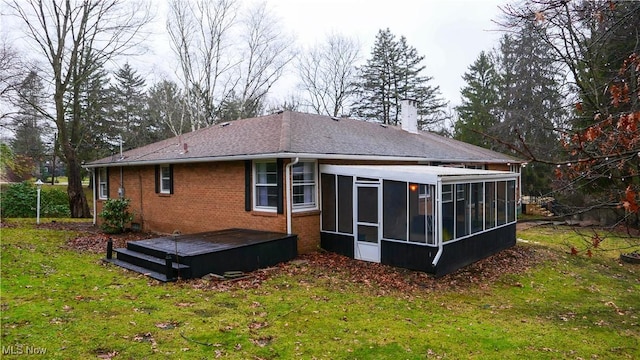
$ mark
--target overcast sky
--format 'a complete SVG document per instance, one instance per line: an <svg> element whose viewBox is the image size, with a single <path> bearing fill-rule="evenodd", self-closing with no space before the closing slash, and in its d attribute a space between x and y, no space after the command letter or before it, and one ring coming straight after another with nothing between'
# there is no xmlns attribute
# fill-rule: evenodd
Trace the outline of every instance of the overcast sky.
<svg viewBox="0 0 640 360"><path fill-rule="evenodd" d="M489 50L497 43L500 33L493 21L500 16L499 5L504 5L507 0L265 0L270 10L279 18L280 22L297 40L297 46L303 48L325 39L326 35L332 32L357 38L360 42L363 62L369 57L378 30L388 28L398 37L404 35L410 45L416 48L420 54L425 56L426 75L433 77L432 84L440 86L441 94L454 106L460 103L460 88L465 84L461 77L482 50ZM166 33L166 0L150 0L158 14L149 41L150 51L143 56L126 59L151 82L163 77L174 77L175 64ZM272 89L271 99L277 103L296 92L294 74L290 73ZM17 40L17 47L22 49L20 28L14 19L2 17L0 23L1 33ZM240 0L247 6L261 0ZM121 66L122 59L118 59L116 66Z"/></svg>
<svg viewBox="0 0 640 360"><path fill-rule="evenodd" d="M414 46L420 54L425 56L426 74L433 77L433 85L439 85L444 97L453 105L460 104L460 88L465 84L461 77L482 50L490 50L497 42L500 34L492 20L498 19L500 12L498 5L505 5L506 0L267 0L268 5L281 19L282 23L294 33L301 45L322 41L327 33L334 32L357 37L362 45L363 59L369 58L378 29L390 28L391 32L398 37L403 35L407 38L409 45Z"/></svg>

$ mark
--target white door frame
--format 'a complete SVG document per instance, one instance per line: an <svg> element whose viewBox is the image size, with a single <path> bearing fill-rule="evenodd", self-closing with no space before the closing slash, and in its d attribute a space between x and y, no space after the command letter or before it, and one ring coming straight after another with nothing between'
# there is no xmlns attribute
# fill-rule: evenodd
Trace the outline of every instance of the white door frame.
<svg viewBox="0 0 640 360"><path fill-rule="evenodd" d="M354 182L353 201L353 210L354 232L355 237L354 246L354 258L360 260L375 262L380 263L380 249L382 208L381 203L381 184L373 182ZM376 210L377 218L377 223L362 222L357 219L359 219L358 198L360 188L372 188L376 189L377 203L378 205ZM364 226L370 228L370 229L375 227L376 238L376 242L364 241L360 241L359 226Z"/></svg>

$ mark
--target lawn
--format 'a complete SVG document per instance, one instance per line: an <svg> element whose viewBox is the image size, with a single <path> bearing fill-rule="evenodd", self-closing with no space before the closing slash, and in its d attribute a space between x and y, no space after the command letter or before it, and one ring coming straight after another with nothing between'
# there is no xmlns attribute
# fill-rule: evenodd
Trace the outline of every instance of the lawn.
<svg viewBox="0 0 640 360"><path fill-rule="evenodd" d="M79 233L50 226L35 227L32 220L11 220L1 229L1 262L2 358L17 358L20 353L43 354L46 359L112 358L117 359L167 358L280 359L418 359L433 358L518 359L525 358L548 359L640 359L640 266L618 262L613 250L595 251L590 258L582 250L573 256L567 248L581 246L583 240L570 228L535 227L518 233L518 237L528 241L503 254L437 280L424 274L322 254L254 273L250 278L234 282L195 280L164 284L104 263L99 253L75 250L68 245ZM607 250L627 243L627 238L607 238Z"/></svg>

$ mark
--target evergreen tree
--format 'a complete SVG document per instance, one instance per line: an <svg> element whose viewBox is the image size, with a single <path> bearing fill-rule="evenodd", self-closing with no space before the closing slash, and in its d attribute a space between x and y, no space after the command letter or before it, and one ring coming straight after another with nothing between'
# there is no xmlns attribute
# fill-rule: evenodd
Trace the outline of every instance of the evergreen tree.
<svg viewBox="0 0 640 360"><path fill-rule="evenodd" d="M145 121L150 138L150 142L158 141L190 131L190 123L186 106L186 99L176 83L168 80L162 80L152 86L147 95L147 105L148 111L146 116L149 120Z"/></svg>
<svg viewBox="0 0 640 360"><path fill-rule="evenodd" d="M388 28L378 32L371 56L360 70L359 107L357 111L358 116L388 124L398 125L400 118L400 101L406 98L415 99L418 104L419 121L423 127L442 119L441 115L446 105L445 101L439 97L439 87L433 87L427 83L433 79L421 74L426 67L421 64L425 57L419 55L414 47L408 45L406 38L401 37L398 41Z"/></svg>
<svg viewBox="0 0 640 360"><path fill-rule="evenodd" d="M117 127L111 116L111 111L114 101L110 88L108 74L103 67L95 67L87 76L86 81L83 82L79 95L79 110L84 121L80 124L82 131L82 140L79 145L78 150L79 157L83 159L90 160L97 159L109 155L118 135Z"/></svg>
<svg viewBox="0 0 640 360"><path fill-rule="evenodd" d="M469 66L469 70L462 76L466 83L465 87L461 90L462 100L462 105L455 107L458 114L458 120L454 125L454 137L459 140L476 145L491 149L495 148L495 141L486 135L490 135L497 122L497 107L499 100L499 95L498 91L499 81L498 75L495 68L494 61L488 54L482 51L472 65Z"/></svg>
<svg viewBox="0 0 640 360"><path fill-rule="evenodd" d="M115 127L120 133L122 140L127 148L135 148L147 144L148 140L145 122L146 102L145 80L127 63L114 74L115 83L111 88L113 99L113 105L111 115Z"/></svg>
<svg viewBox="0 0 640 360"><path fill-rule="evenodd" d="M530 23L513 35L506 35L501 39L498 58L498 72L500 76L499 92L501 98L498 104L499 121L492 131L501 142L499 150L513 153L517 156L529 159L540 159L560 155L560 146L556 126L564 122L567 115L564 101L563 72L557 65L548 46L533 28L536 24ZM545 194L551 191L551 182L553 178L553 172L550 165L535 162L523 170L523 182L527 184L525 189L532 194Z"/></svg>
<svg viewBox="0 0 640 360"><path fill-rule="evenodd" d="M218 109L218 118L222 121L231 121L235 120L255 117L260 115L264 108L263 101L264 97L252 98L246 98L244 99L236 94L235 91L231 91L225 99L221 103Z"/></svg>
<svg viewBox="0 0 640 360"><path fill-rule="evenodd" d="M505 145L504 151L514 151L520 155L537 159L559 148L555 125L564 121L566 117L564 105L563 72L556 64L549 48L533 30L524 27L516 35L506 35L501 39L498 60L498 72L500 76L499 92L501 96L498 107L500 121L496 128L496 133Z"/></svg>

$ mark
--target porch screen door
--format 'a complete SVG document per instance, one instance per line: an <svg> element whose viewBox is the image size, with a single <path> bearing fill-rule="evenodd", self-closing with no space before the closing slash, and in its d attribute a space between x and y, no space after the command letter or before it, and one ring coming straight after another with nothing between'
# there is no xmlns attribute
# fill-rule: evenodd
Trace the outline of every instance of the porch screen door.
<svg viewBox="0 0 640 360"><path fill-rule="evenodd" d="M380 237L379 230L379 194L380 184L356 184L356 205L354 209L356 213L354 217L356 222L355 230L356 234L355 249L355 253L354 257L357 259L375 262L380 262L380 258L379 241Z"/></svg>

